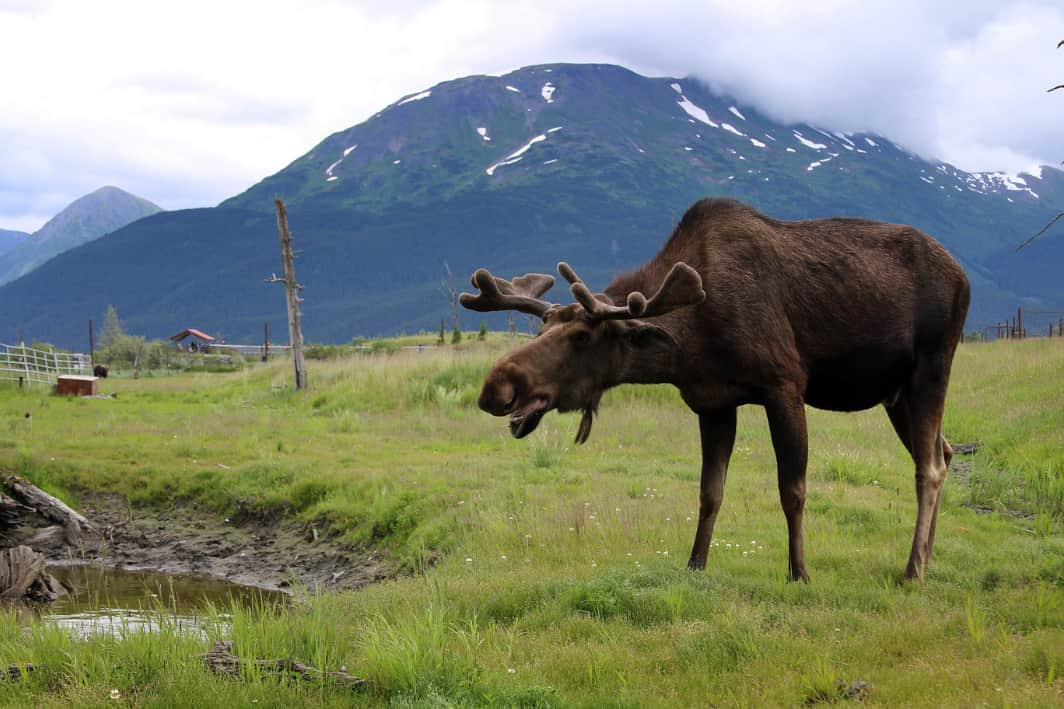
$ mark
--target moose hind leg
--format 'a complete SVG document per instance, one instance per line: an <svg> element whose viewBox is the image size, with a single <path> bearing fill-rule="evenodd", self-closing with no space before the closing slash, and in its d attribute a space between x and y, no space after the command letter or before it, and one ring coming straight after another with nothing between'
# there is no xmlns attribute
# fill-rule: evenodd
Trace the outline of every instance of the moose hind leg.
<svg viewBox="0 0 1064 709"><path fill-rule="evenodd" d="M802 522L806 496L807 434L804 403L800 397L794 396L781 400L767 402L766 407L772 441L777 461L778 481L781 503L788 524L789 548L788 578L792 581L809 582L805 561Z"/></svg>
<svg viewBox="0 0 1064 709"><path fill-rule="evenodd" d="M699 422L703 460L700 487L700 503L698 525L688 567L695 570L705 569L714 526L722 502L728 464L733 449L736 432L736 409L732 408L723 411L699 415Z"/></svg>
<svg viewBox="0 0 1064 709"><path fill-rule="evenodd" d="M909 394L913 453L917 499L917 516L912 547L905 573L907 578L922 579L926 565L931 558L934 534L942 489L947 473L946 453L949 448L941 434L941 429L949 371L949 360L941 355L919 358Z"/></svg>
<svg viewBox="0 0 1064 709"><path fill-rule="evenodd" d="M941 501L941 491L936 500L931 521L927 546L927 561L930 562L932 558L938 514ZM953 449L940 432L939 439L942 446L945 469L943 476L943 483L947 474L953 455Z"/></svg>

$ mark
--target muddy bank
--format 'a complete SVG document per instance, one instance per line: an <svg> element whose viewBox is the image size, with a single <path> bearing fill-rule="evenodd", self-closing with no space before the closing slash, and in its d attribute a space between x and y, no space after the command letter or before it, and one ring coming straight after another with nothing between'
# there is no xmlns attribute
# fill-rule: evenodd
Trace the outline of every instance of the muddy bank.
<svg viewBox="0 0 1064 709"><path fill-rule="evenodd" d="M95 527L73 546L59 535L32 545L53 565L92 563L129 570L152 570L172 574L208 575L238 584L272 590L292 591L303 585L312 592L356 588L392 576L395 571L374 552L342 543L310 524L286 518L266 519L247 514L238 519L225 519L190 502L165 509L131 509L121 496L83 493L77 501L77 508Z"/></svg>

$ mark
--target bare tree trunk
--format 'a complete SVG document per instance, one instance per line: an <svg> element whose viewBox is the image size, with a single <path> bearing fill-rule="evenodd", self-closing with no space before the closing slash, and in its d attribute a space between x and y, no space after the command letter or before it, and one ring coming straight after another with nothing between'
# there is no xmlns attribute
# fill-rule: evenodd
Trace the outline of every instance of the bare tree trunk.
<svg viewBox="0 0 1064 709"><path fill-rule="evenodd" d="M36 602L50 602L65 594L65 589L45 569L45 558L25 545L0 550L0 600L11 601L26 600Z"/></svg>
<svg viewBox="0 0 1064 709"><path fill-rule="evenodd" d="M141 360L144 345L142 341L138 346L138 347L133 366L133 379L139 379Z"/></svg>
<svg viewBox="0 0 1064 709"><path fill-rule="evenodd" d="M36 510L45 517L66 526L73 526L77 532L93 530L92 525L86 518L55 497L45 492L26 480L14 474L9 474L3 480L4 485L13 497L20 502Z"/></svg>
<svg viewBox="0 0 1064 709"><path fill-rule="evenodd" d="M453 311L454 323L454 330L460 330L460 324L459 315L460 311L459 302L459 295L457 287L454 281L453 274L446 260L444 266L447 278L444 286L449 296Z"/></svg>
<svg viewBox="0 0 1064 709"><path fill-rule="evenodd" d="M285 285L289 328L295 374L295 385L297 390L306 388L306 376L301 325L300 303L303 299L297 294L302 288L296 280L294 269L294 259L291 243L291 236L288 226L286 209L281 199L277 197L275 201L284 273L283 281Z"/></svg>

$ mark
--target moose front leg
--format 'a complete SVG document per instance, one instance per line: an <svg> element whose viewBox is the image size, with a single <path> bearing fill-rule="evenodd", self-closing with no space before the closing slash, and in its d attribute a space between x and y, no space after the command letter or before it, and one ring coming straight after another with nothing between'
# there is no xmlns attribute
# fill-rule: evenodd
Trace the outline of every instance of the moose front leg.
<svg viewBox="0 0 1064 709"><path fill-rule="evenodd" d="M733 449L736 432L736 408L699 415L699 421L703 461L701 474L699 519L693 547L688 565L690 569L701 570L705 568L714 526L722 502L728 464Z"/></svg>
<svg viewBox="0 0 1064 709"><path fill-rule="evenodd" d="M802 522L806 491L805 481L807 462L807 433L804 403L800 397L791 395L767 402L766 408L772 441L777 461L778 483L782 507L787 520L789 541L789 580L808 582L809 578L805 563Z"/></svg>

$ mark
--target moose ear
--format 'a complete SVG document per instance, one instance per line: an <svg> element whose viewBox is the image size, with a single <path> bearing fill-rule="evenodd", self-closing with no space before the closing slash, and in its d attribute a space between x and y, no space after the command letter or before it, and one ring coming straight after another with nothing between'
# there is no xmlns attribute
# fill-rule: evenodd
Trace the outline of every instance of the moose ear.
<svg viewBox="0 0 1064 709"><path fill-rule="evenodd" d="M658 347L673 348L678 345L670 333L661 327L639 320L630 320L624 334L625 340L633 347L641 349L649 349Z"/></svg>

